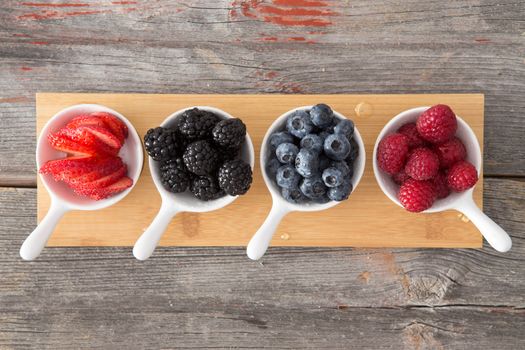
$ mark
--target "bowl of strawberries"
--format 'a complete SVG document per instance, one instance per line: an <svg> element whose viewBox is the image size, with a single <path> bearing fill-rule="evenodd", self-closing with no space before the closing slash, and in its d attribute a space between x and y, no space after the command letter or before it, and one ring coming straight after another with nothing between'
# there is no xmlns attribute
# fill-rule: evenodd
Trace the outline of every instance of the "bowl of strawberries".
<svg viewBox="0 0 525 350"><path fill-rule="evenodd" d="M473 189L481 174L482 164L481 150L476 136L468 124L447 105L441 104L430 107L420 107L407 110L392 118L383 128L376 141L373 154L373 166L376 179L381 189L389 199L409 212L418 213L433 213L453 209L462 212L475 224L488 242L498 251L508 251L512 243L507 233L483 213L477 206L472 197Z"/></svg>
<svg viewBox="0 0 525 350"><path fill-rule="evenodd" d="M125 197L135 185L143 168L143 154L141 141L132 124L121 114L107 107L93 104L83 104L69 107L58 112L44 125L37 142L36 161L42 183L51 197L51 205L45 217L24 242L20 250L21 257L26 260L33 260L39 255L61 217L69 210L97 210L113 205Z"/></svg>

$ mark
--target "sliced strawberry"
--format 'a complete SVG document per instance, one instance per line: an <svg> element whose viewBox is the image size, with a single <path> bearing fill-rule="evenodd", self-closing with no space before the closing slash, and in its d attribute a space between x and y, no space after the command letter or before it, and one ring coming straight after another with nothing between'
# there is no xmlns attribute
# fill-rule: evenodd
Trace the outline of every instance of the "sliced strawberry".
<svg viewBox="0 0 525 350"><path fill-rule="evenodd" d="M97 154L97 150L95 148L74 141L64 135L55 133L56 134L48 134L48 141L51 146L57 150L73 155L86 157L89 156L93 156Z"/></svg>
<svg viewBox="0 0 525 350"><path fill-rule="evenodd" d="M114 156L118 154L118 148L111 147L106 143L101 140L91 132L87 130L88 126L81 126L75 129L63 128L54 134L55 137L68 139L85 146L89 150L90 154L105 154Z"/></svg>
<svg viewBox="0 0 525 350"><path fill-rule="evenodd" d="M82 114L72 119L66 126L66 128L74 129L80 126L92 125L93 126L106 127L106 126L103 120L99 118L89 115Z"/></svg>
<svg viewBox="0 0 525 350"><path fill-rule="evenodd" d="M91 199L98 200L104 199L123 191L132 186L133 182L129 177L122 177L121 179L114 183L106 187L100 188L95 188L89 189L87 188L75 189L75 192L80 195L90 197Z"/></svg>
<svg viewBox="0 0 525 350"><path fill-rule="evenodd" d="M75 187L78 189L83 188L88 189L103 188L111 185L119 180L126 175L127 171L127 166L123 165L115 171L105 176L93 181L82 184L78 187Z"/></svg>
<svg viewBox="0 0 525 350"><path fill-rule="evenodd" d="M119 157L109 157L111 158L100 159L93 168L88 172L84 173L79 176L69 178L65 180L71 187L83 186L84 184L92 182L104 177L114 172L120 168L125 166L122 161Z"/></svg>
<svg viewBox="0 0 525 350"><path fill-rule="evenodd" d="M66 180L72 177L77 177L92 171L97 167L98 158L94 157L71 157L62 159L52 160L47 162L40 168L39 172L42 174L51 174L55 180L58 181Z"/></svg>
<svg viewBox="0 0 525 350"><path fill-rule="evenodd" d="M86 131L92 134L98 138L98 139L106 144L110 147L119 150L122 146L122 144L117 137L113 134L106 128L97 126L90 125L88 126L81 126L77 128L77 130Z"/></svg>
<svg viewBox="0 0 525 350"><path fill-rule="evenodd" d="M128 135L128 129L125 123L124 123L117 117L112 114L104 112L95 112L90 114L91 116L99 118L104 121L108 129L123 143L125 139Z"/></svg>

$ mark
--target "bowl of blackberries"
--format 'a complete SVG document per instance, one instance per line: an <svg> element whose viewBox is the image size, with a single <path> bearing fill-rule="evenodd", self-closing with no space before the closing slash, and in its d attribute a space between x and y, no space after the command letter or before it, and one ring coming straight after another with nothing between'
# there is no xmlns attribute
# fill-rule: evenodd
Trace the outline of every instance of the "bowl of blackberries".
<svg viewBox="0 0 525 350"><path fill-rule="evenodd" d="M192 207L197 211L206 211L206 207L222 207L232 202L237 196L247 194L252 182L252 171L254 163L254 153L252 141L242 120L216 108L205 106L197 106L188 108L175 112L164 121L161 126L148 130L144 137L144 146L149 157L149 164L153 179L161 194L175 196L179 203Z"/></svg>
<svg viewBox="0 0 525 350"><path fill-rule="evenodd" d="M272 194L278 194L297 210L318 210L330 207L349 198L352 192L356 187L364 171L365 158L363 141L352 120L333 110L327 104L318 104L313 106L300 107L287 112L278 118L269 129L263 141L261 156L261 164L265 181Z"/></svg>

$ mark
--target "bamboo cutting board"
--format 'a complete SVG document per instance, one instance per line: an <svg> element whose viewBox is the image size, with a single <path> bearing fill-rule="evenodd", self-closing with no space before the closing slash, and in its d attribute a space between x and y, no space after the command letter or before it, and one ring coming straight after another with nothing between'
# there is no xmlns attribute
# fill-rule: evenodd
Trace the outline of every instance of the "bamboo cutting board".
<svg viewBox="0 0 525 350"><path fill-rule="evenodd" d="M367 155L365 173L359 185L348 201L328 210L310 213L292 213L284 218L272 242L272 246L343 246L366 247L454 247L475 248L483 246L481 235L470 222L454 211L432 214L411 214L391 202L380 190L373 174L371 158L376 137L386 122L401 111L414 107L444 103L450 105L456 113L468 122L483 146L484 95L480 94L365 95L170 95L148 94L87 94L41 93L36 96L37 120L37 133L41 130L47 120L63 108L76 104L93 103L105 105L121 113L129 119L142 137L149 128L158 126L167 116L180 109L196 105L207 105L222 109L245 121L255 147L256 159L253 184L250 192L225 208L214 212L198 214L188 213L178 214L159 243L164 246L245 246L263 222L271 207L271 198L261 177L258 159L262 138L274 119L292 108L324 102L354 121L364 140ZM79 211L67 213L48 242L48 246L131 246L155 216L160 206L160 198L153 184L146 161L142 175L133 191L123 200L114 206L98 211ZM42 219L50 204L48 194L38 179L38 220ZM475 189L475 201L481 205L483 184L481 178Z"/></svg>

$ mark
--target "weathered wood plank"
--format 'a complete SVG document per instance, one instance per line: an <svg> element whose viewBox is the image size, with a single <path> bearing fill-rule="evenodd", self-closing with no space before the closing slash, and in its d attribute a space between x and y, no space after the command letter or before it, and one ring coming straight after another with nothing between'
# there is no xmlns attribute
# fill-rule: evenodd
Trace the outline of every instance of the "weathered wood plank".
<svg viewBox="0 0 525 350"><path fill-rule="evenodd" d="M518 1L471 1L447 4L430 1L397 1L381 4L356 0L349 6L326 0L326 5L305 9L315 14L291 18L307 21L299 25L280 20L289 9L287 0L258 2L224 1L220 2L200 1L190 6L176 1L150 2L146 1L116 2L93 0L82 1L83 6L37 7L34 2L7 0L0 3L0 114L3 124L0 130L0 184L34 184L34 93L38 91L197 93L389 93L484 92L486 96L485 174L525 176L525 152L521 139L525 131L523 112L525 108L524 23L525 4Z"/></svg>
<svg viewBox="0 0 525 350"><path fill-rule="evenodd" d="M33 346L56 349L125 347L132 348L156 347L171 348L223 347L322 348L426 349L445 348L483 348L518 349L525 339L522 330L525 325L525 254L525 182L519 179L486 179L485 210L513 236L514 247L508 254L499 254L487 247L481 250L422 249L418 250L295 249L291 248L271 249L262 264L250 262L241 248L160 248L150 260L140 263L132 257L130 249L112 248L69 249L63 248L47 249L37 261L29 263L18 258L18 247L35 224L35 189L0 189L0 303L0 347L29 348Z"/></svg>

